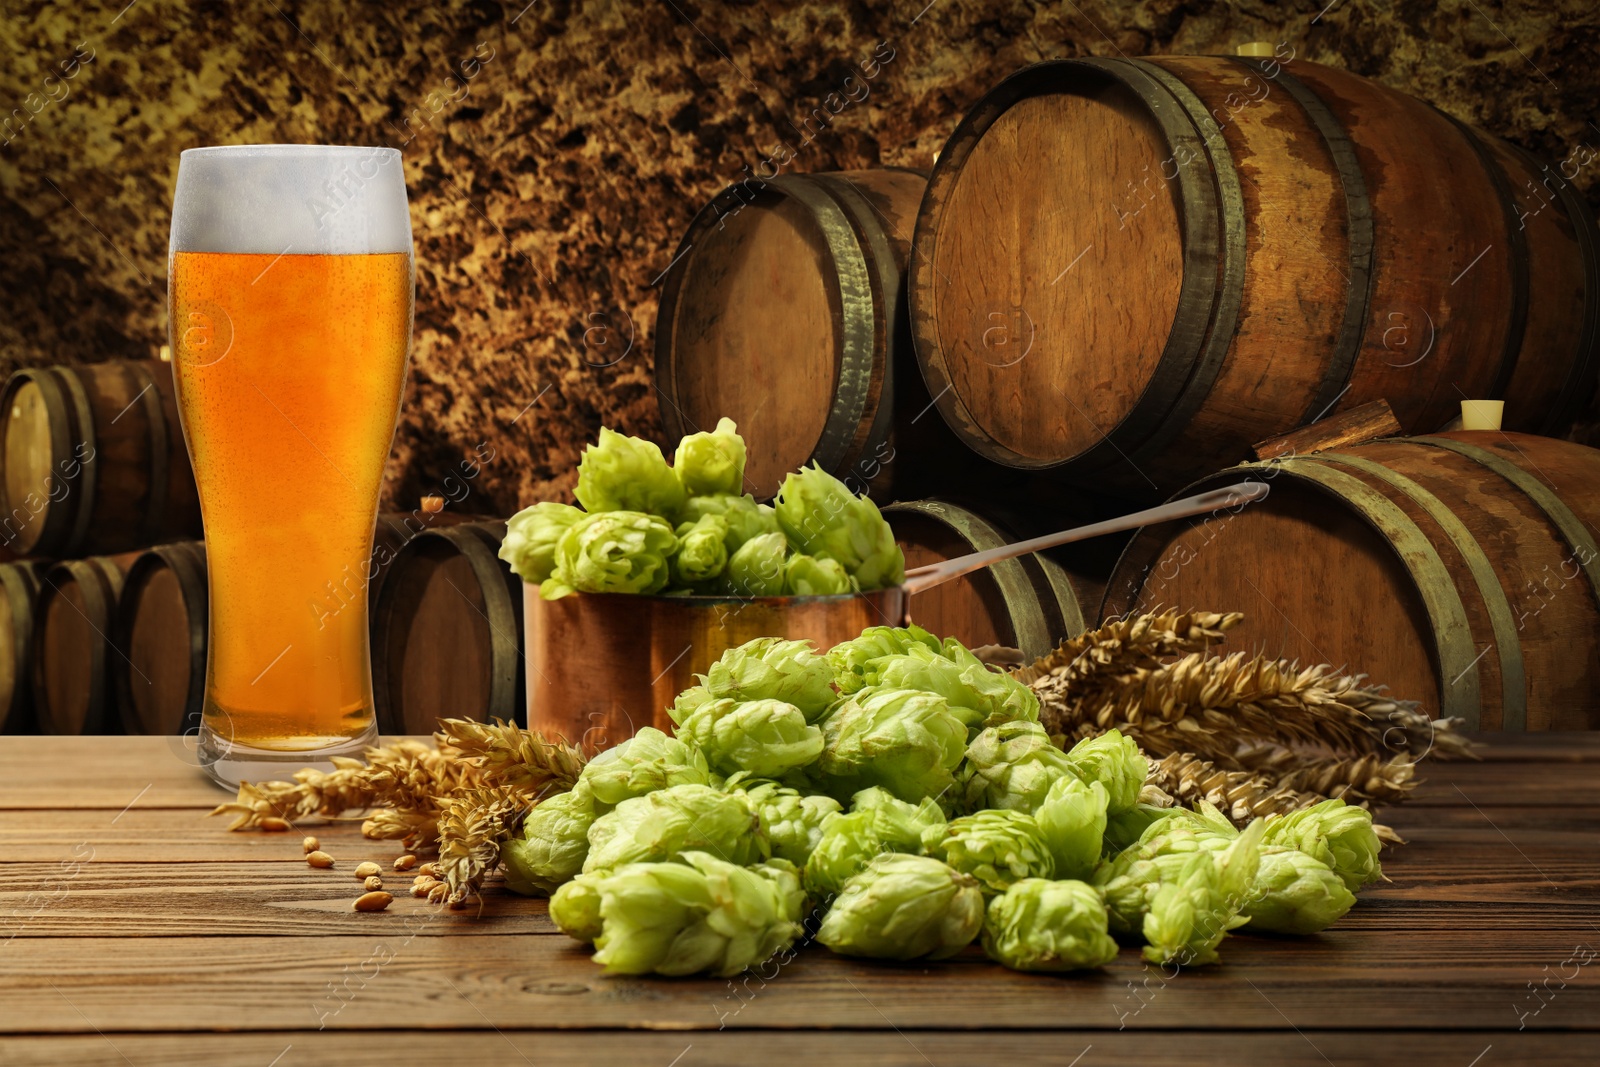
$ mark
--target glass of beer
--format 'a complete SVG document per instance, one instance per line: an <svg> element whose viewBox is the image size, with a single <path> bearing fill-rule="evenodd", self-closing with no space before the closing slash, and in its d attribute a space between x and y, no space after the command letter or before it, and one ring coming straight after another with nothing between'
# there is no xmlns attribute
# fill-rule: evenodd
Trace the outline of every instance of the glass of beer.
<svg viewBox="0 0 1600 1067"><path fill-rule="evenodd" d="M411 228L399 151L384 148L264 145L191 149L180 155L169 254L170 340L181 420L201 503L209 581L208 662L198 753L202 767L221 784L288 777L285 771L359 752L378 738L373 707L366 593L382 474L394 434L411 340L414 288Z"/></svg>

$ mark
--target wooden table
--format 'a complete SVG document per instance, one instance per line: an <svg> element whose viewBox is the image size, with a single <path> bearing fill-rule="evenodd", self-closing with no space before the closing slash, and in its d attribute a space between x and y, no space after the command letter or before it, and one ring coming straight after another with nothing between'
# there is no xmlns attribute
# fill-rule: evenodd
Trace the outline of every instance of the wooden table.
<svg viewBox="0 0 1600 1067"><path fill-rule="evenodd" d="M939 965L899 967L847 961L817 948L740 981L608 978L548 922L544 903L493 893L481 915L440 910L401 894L386 914L354 914L354 865L370 857L388 866L396 847L362 840L354 824L314 829L339 867L312 871L301 859L300 834L235 834L201 815L221 798L164 738L0 738L0 984L0 1064L213 1065L284 1067L321 1063L630 1064L634 1067L859 1062L877 1065L1247 1063L1325 1066L1385 1062L1485 1067L1600 1063L1600 735L1495 738L1483 764L1431 764L1414 802L1385 816L1411 842L1385 856L1390 882L1369 890L1338 928L1314 939L1229 938L1221 964L1166 979L1129 950L1101 974L1061 978L1012 974L974 954Z"/></svg>

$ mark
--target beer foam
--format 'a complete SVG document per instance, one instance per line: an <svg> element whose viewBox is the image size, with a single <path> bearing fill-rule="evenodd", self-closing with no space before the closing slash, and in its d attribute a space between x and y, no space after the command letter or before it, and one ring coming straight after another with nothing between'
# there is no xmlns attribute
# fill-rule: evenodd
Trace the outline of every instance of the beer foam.
<svg viewBox="0 0 1600 1067"><path fill-rule="evenodd" d="M274 254L357 254L410 252L413 244L400 152L392 148L304 145L251 145L192 149L181 152L175 195L169 251Z"/></svg>

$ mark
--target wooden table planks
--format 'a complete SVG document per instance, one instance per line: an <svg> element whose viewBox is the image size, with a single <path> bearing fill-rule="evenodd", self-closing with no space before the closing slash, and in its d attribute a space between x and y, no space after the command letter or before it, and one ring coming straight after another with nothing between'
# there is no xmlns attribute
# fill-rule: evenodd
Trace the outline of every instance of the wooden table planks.
<svg viewBox="0 0 1600 1067"><path fill-rule="evenodd" d="M356 862L392 859L396 846L363 841L354 822L314 829L340 866L315 872L300 860L299 834L231 834L202 814L222 798L164 738L6 738L0 742L0 1064L242 1064L258 1067L460 1059L500 1064L625 1063L645 1067L746 1064L782 1057L889 1065L1174 1063L1552 1065L1600 1061L1600 736L1532 735L1491 739L1482 764L1427 764L1416 802L1383 814L1411 843L1385 854L1390 881L1371 888L1341 925L1314 939L1235 936L1223 946L1224 963L1166 979L1129 950L1101 974L1066 978L1014 975L972 954L935 966L879 966L806 949L791 962L735 981L608 978L548 922L544 903L494 893L481 914L444 911L402 895L384 915L353 913ZM402 893L410 876L390 877Z"/></svg>

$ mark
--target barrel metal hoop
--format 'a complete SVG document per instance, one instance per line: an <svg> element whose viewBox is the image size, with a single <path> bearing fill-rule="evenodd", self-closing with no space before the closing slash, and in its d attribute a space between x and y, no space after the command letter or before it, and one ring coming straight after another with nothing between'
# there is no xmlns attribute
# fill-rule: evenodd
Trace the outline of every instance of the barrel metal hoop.
<svg viewBox="0 0 1600 1067"><path fill-rule="evenodd" d="M1316 454L1317 460L1357 469L1390 485L1422 507L1447 535L1465 562L1477 586L1487 612L1498 653L1501 681L1501 729L1512 731L1526 730L1527 690L1523 656L1515 618L1505 591L1480 544L1457 515L1435 495L1413 479L1387 466L1366 458L1345 453L1324 451Z"/></svg>
<svg viewBox="0 0 1600 1067"><path fill-rule="evenodd" d="M1356 510L1374 528L1386 538L1414 580L1430 622L1440 676L1440 706L1442 715L1462 718L1469 730L1479 728L1480 678L1469 625L1464 606L1449 573L1433 545L1397 505L1357 477L1318 462L1318 455L1277 460L1282 468L1333 493ZM1247 466L1235 470L1261 469Z"/></svg>
<svg viewBox="0 0 1600 1067"><path fill-rule="evenodd" d="M910 311L918 358L929 391L946 422L974 452L988 459L1016 469L1041 470L1084 464L1092 468L1126 461L1125 449L1139 445L1161 422L1198 358L1212 315L1220 257L1217 201L1209 157L1191 119L1164 86L1133 61L1113 58L1083 58L1035 63L1011 75L979 100L960 120L933 169L914 230L910 267ZM1120 423L1103 432L1103 439L1078 456L1057 460L1024 455L999 442L982 427L957 392L939 338L934 306L940 286L927 283L937 245L936 222L977 139L1005 111L1034 91L1052 89L1085 72L1128 89L1148 104L1147 115L1161 131L1174 160L1186 151L1192 163L1177 166L1179 222L1182 228L1183 275L1172 329L1144 394ZM933 294L931 302L918 297L923 293Z"/></svg>
<svg viewBox="0 0 1600 1067"><path fill-rule="evenodd" d="M1243 297L1246 268L1246 218L1240 179L1218 122L1194 91L1173 73L1148 60L1131 60L1158 80L1183 107L1200 134L1211 165L1217 206L1221 265L1213 314L1198 355L1171 408L1158 421L1150 434L1126 459L1137 469L1140 460L1157 460L1187 427L1210 395L1235 337Z"/></svg>
<svg viewBox="0 0 1600 1067"><path fill-rule="evenodd" d="M1029 580L1020 557L997 562L987 569L994 580L1008 609L1012 609L1011 623L1017 645L1030 659L1047 654L1053 646L1037 591ZM908 512L931 518L957 533L977 552L1009 543L994 527L980 517L958 506L935 500L897 503L884 508L885 513Z"/></svg>
<svg viewBox="0 0 1600 1067"><path fill-rule="evenodd" d="M1549 436L1562 436L1575 420L1593 393L1600 354L1600 234L1595 217L1586 200L1563 175L1551 173L1549 166L1514 144L1507 143L1509 149L1523 157L1531 169L1548 174L1555 180L1555 190L1574 235L1583 267L1583 314L1579 338L1562 392L1548 414L1539 432Z"/></svg>
<svg viewBox="0 0 1600 1067"><path fill-rule="evenodd" d="M153 544L159 541L167 523L170 433L162 403L162 396L151 370L144 363L130 363L125 367L140 388L136 400L141 406L148 425L148 445L150 449L149 477L150 481L141 536L141 544Z"/></svg>
<svg viewBox="0 0 1600 1067"><path fill-rule="evenodd" d="M1345 127L1322 97L1280 63L1277 75L1272 77L1307 115L1325 144L1340 180L1346 213L1349 259L1346 304L1337 338L1330 351L1324 375L1298 424L1304 425L1326 416L1348 389L1364 340L1374 280L1375 232L1371 201L1362 167ZM1271 61L1237 57L1229 57L1265 76Z"/></svg>
<svg viewBox="0 0 1600 1067"><path fill-rule="evenodd" d="M91 453L81 463L79 492L83 493L77 507L71 511L73 518L72 528L59 552L63 556L74 556L80 552L87 541L97 495L99 448L93 412L86 393L74 367L57 368L56 372L75 410L79 441L89 447Z"/></svg>
<svg viewBox="0 0 1600 1067"><path fill-rule="evenodd" d="M1519 466L1482 447L1444 437L1421 436L1404 439L1410 442L1449 450L1472 460L1513 485L1544 513L1580 564L1588 580L1596 605L1600 608L1600 548L1586 525L1546 482Z"/></svg>
<svg viewBox="0 0 1600 1067"><path fill-rule="evenodd" d="M875 306L882 310L875 323L875 346L881 343L883 370L873 418L860 424L843 467L834 470L841 479L853 474L865 490L866 476L857 469L863 458L889 438L894 418L894 373L895 333L903 312L904 298L903 276L879 219L883 216L850 180L836 175L818 174L813 178L838 200L855 223L858 241L864 238L870 251L870 267L877 299Z"/></svg>
<svg viewBox="0 0 1600 1067"><path fill-rule="evenodd" d="M1501 165L1476 131L1452 115L1435 106L1434 110L1448 120L1469 143L1491 183L1501 204L1503 221L1507 235L1509 260L1512 285L1512 305L1500 362L1492 388L1491 397L1504 397L1514 374L1525 341L1530 291L1529 268L1529 253L1526 231L1517 214L1514 196L1509 179Z"/></svg>
<svg viewBox="0 0 1600 1067"><path fill-rule="evenodd" d="M835 385L835 399L813 451L810 459L828 471L836 471L847 459L866 410L875 353L876 321L866 255L842 206L808 176L791 175L771 179L769 186L799 202L811 212L812 221L822 233L836 275L841 319L840 360Z"/></svg>

